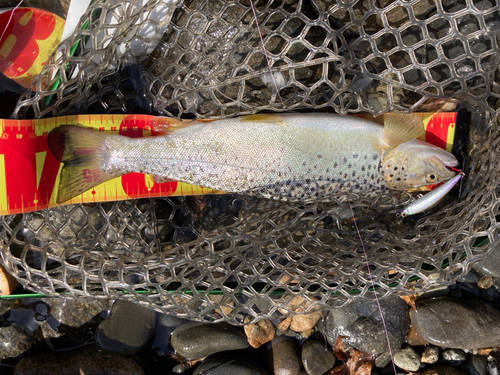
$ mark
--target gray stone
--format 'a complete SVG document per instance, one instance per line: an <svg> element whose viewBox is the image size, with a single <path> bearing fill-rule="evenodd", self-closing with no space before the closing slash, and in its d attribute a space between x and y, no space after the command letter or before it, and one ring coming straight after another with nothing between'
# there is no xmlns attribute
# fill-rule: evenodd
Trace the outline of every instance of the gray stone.
<svg viewBox="0 0 500 375"><path fill-rule="evenodd" d="M438 361L439 357L439 347L433 345L429 345L423 350L421 354L420 361L423 363L432 364Z"/></svg>
<svg viewBox="0 0 500 375"><path fill-rule="evenodd" d="M465 352L463 350L457 349L447 349L443 351L442 356L444 360L451 361L464 361L466 358Z"/></svg>
<svg viewBox="0 0 500 375"><path fill-rule="evenodd" d="M397 351L394 355L394 364L398 367L404 370L414 372L418 371L420 364L419 354L415 352L411 346L405 345Z"/></svg>
<svg viewBox="0 0 500 375"><path fill-rule="evenodd" d="M490 253L479 262L473 265L474 270L482 274L491 276L496 278L500 278L500 245L496 245L498 246L494 246Z"/></svg>
<svg viewBox="0 0 500 375"><path fill-rule="evenodd" d="M209 358L200 363L193 373L193 375L203 375L207 374L214 375L231 375L235 374L242 375L266 375L267 373L265 370L243 359L221 358Z"/></svg>
<svg viewBox="0 0 500 375"><path fill-rule="evenodd" d="M473 354L471 359L470 362L469 366L470 370L470 375L487 375L488 373L488 362L486 357L482 355Z"/></svg>
<svg viewBox="0 0 500 375"><path fill-rule="evenodd" d="M212 354L224 351L242 349L249 347L246 336L242 329L226 324L216 324L192 322L188 322L174 329L171 338L171 344L177 353L188 359L198 359L206 357Z"/></svg>
<svg viewBox="0 0 500 375"><path fill-rule="evenodd" d="M459 277L458 277L456 281L458 282L472 284L477 283L479 277L475 272L471 271L466 274Z"/></svg>
<svg viewBox="0 0 500 375"><path fill-rule="evenodd" d="M333 368L336 360L335 355L330 351L326 345L317 339L311 338L304 342L301 355L302 363L308 375L321 375Z"/></svg>
<svg viewBox="0 0 500 375"><path fill-rule="evenodd" d="M452 367L446 366L436 366L431 368L427 369L420 374L423 375L465 375L463 372L456 369Z"/></svg>
<svg viewBox="0 0 500 375"><path fill-rule="evenodd" d="M153 335L155 327L156 312L150 309L142 307L134 303L123 300L117 300L113 305L110 316L107 319L100 323L96 332L96 344L102 350L112 353L125 355L134 353L140 350L149 342Z"/></svg>
<svg viewBox="0 0 500 375"><path fill-rule="evenodd" d="M421 300L417 302L417 309L410 312L412 324L420 337L433 344L444 347L468 350L493 347L500 345L500 312L480 300L468 300L464 299L456 300L444 297Z"/></svg>
<svg viewBox="0 0 500 375"><path fill-rule="evenodd" d="M20 355L31 348L34 342L33 337L29 334L24 326L18 323L13 323L8 326L0 327L0 343L2 343L0 346L0 359L12 358L16 357Z"/></svg>
<svg viewBox="0 0 500 375"><path fill-rule="evenodd" d="M275 375L298 375L301 369L301 363L299 350L294 339L283 336L277 336L271 341L272 363L273 370Z"/></svg>
<svg viewBox="0 0 500 375"><path fill-rule="evenodd" d="M140 366L132 358L101 353L91 346L74 351L51 354L47 354L25 358L20 361L14 369L14 373L18 375L32 375L47 374L56 375L79 374L109 374L132 375L141 375L145 373Z"/></svg>
<svg viewBox="0 0 500 375"><path fill-rule="evenodd" d="M344 307L330 310L326 319L325 330L325 336L332 347L334 346L339 335L343 337L342 341L345 348L352 347L376 356L375 363L376 367L383 367L389 363L390 357L385 330L377 304L374 302L359 302L352 303ZM397 351L401 346L408 329L408 306L398 297L382 299L380 302L382 312L388 332L391 347L393 352Z"/></svg>

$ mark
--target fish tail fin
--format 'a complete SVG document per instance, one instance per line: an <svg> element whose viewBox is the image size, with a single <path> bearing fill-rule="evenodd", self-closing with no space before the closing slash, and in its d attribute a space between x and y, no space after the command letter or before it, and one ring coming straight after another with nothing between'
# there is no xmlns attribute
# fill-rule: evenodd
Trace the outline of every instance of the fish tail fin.
<svg viewBox="0 0 500 375"><path fill-rule="evenodd" d="M72 125L63 125L54 129L49 133L48 140L49 147L56 158L64 164L61 172L57 198L57 203L61 203L71 199L92 188L115 177L101 170L99 166L101 159L99 150L102 146L103 141L111 135Z"/></svg>

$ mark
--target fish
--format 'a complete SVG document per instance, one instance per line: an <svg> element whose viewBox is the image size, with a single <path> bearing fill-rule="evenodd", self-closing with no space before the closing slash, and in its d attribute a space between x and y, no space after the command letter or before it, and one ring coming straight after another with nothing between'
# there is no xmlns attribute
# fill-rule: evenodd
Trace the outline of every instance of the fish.
<svg viewBox="0 0 500 375"><path fill-rule="evenodd" d="M92 130L74 125L64 125L54 128L48 135L48 145L55 157L63 163L56 202L62 203L110 179L132 172L154 175L156 182L178 181L232 193L238 193L287 201L310 201L342 196L348 193L369 194L389 190L402 191L447 181L456 174L447 168L458 165L457 159L449 152L417 139L424 131L423 121L415 114L392 113L386 116L383 125L358 117L324 113L287 113L250 115L211 121L195 121L188 123L159 116L153 121L154 129L163 134L144 138L134 138Z"/></svg>
<svg viewBox="0 0 500 375"><path fill-rule="evenodd" d="M421 197L420 197L405 208L401 214L402 217L404 217L416 214L426 210L432 207L438 203L453 188L465 174L461 170L457 175L435 189Z"/></svg>

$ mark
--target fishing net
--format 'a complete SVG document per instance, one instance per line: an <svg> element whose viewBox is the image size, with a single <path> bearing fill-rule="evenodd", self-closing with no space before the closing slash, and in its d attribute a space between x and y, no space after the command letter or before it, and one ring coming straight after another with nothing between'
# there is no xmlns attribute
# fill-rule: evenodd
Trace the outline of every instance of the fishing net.
<svg viewBox="0 0 500 375"><path fill-rule="evenodd" d="M458 196L451 196L426 214L403 219L395 215L394 209L413 199L409 194L385 194L373 199L357 197L305 204L271 202L249 197L228 195L130 200L111 203L64 206L37 212L2 217L0 223L3 262L25 287L49 295L108 297L126 298L162 311L197 320L242 322L245 316L273 318L342 305L353 300L371 300L375 289L380 297L401 293L416 292L453 282L500 242L498 217L500 204L499 171L495 156L500 154L500 130L497 122L500 93L498 64L500 19L498 0L331 0L275 1L251 0L119 1L94 1L80 22L80 30L58 47L50 60L16 107L15 118L36 118L85 113L146 113L187 119L214 118L265 111L328 110L344 114L358 112L377 114L393 111L466 110L472 112L464 155L467 177ZM351 211L351 205L369 261L368 269Z"/></svg>

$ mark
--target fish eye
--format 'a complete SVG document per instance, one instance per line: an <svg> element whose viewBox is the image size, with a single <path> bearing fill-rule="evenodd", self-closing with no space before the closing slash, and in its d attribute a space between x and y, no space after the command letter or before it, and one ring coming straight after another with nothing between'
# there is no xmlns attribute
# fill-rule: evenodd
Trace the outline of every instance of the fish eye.
<svg viewBox="0 0 500 375"><path fill-rule="evenodd" d="M432 183L436 182L437 178L436 174L431 172L426 175L426 180L428 183Z"/></svg>

